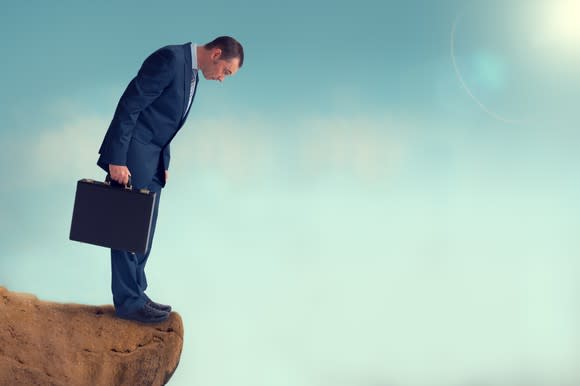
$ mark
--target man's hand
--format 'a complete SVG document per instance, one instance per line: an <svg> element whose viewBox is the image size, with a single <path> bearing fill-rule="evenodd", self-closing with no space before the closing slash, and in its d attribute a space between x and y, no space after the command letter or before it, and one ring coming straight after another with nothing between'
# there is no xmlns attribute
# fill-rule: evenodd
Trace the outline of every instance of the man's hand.
<svg viewBox="0 0 580 386"><path fill-rule="evenodd" d="M117 165L109 164L109 173L111 177L111 179L119 183L120 184L127 185L129 180L129 176L131 176L131 174L129 170L126 166L122 165Z"/></svg>
<svg viewBox="0 0 580 386"><path fill-rule="evenodd" d="M167 183L169 176L168 170L165 170L165 183Z"/></svg>

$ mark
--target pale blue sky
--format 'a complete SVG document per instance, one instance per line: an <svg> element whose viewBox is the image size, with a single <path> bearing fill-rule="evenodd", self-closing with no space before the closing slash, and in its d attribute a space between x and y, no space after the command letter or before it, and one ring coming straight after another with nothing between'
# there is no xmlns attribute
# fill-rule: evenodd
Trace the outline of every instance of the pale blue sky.
<svg viewBox="0 0 580 386"><path fill-rule="evenodd" d="M158 228L148 269L151 297L172 304L184 319L186 337L181 363L170 384L181 386L403 386L532 385L577 384L580 313L579 176L580 29L567 20L580 15L579 0L515 2L508 7L499 2L422 1L294 2L146 1L113 2L31 1L3 6L0 15L1 73L0 114L0 285L49 300L93 304L111 304L108 250L67 240L77 179L104 177L96 165L97 151L122 91L148 54L163 45L207 41L223 33L237 37L246 49L244 68L223 84L202 80L189 119L172 144L171 178L162 195Z"/></svg>

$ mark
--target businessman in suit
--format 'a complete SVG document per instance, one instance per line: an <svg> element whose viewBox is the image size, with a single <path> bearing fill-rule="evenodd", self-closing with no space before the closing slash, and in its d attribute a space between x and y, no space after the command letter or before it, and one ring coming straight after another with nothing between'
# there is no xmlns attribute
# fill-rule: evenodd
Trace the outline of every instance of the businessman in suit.
<svg viewBox="0 0 580 386"><path fill-rule="evenodd" d="M146 58L136 76L129 84L121 97L100 149L97 163L115 183L126 185L130 182L137 189L145 188L156 193L156 198L148 247L145 255L111 249L112 287L113 299L117 317L148 323L162 322L167 319L171 310L170 306L154 302L146 294L147 282L144 269L150 252L156 222L161 191L167 182L170 157L170 143L187 118L199 84L199 71L203 74L205 79L221 81L234 74L242 67L244 57L242 45L233 38L223 35L204 45L188 44L164 46Z"/></svg>

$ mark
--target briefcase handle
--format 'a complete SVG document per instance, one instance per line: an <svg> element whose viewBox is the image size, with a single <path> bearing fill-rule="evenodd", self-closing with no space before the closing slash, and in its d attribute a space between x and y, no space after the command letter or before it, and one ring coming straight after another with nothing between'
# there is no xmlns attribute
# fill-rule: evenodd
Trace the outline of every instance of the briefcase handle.
<svg viewBox="0 0 580 386"><path fill-rule="evenodd" d="M111 179L110 175L111 174L107 173L105 181L105 184L115 186L125 186L123 187L127 190L132 190L132 185L131 178L130 174L128 177L128 181L127 185L122 185L115 181Z"/></svg>

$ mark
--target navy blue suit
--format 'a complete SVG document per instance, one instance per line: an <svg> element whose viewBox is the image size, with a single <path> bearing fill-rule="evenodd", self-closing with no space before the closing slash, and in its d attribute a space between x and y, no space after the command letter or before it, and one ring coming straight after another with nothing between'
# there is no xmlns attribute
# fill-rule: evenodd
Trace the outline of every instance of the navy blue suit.
<svg viewBox="0 0 580 386"><path fill-rule="evenodd" d="M132 185L136 188L146 188L157 193L157 197L148 249L144 255L111 249L112 283L113 301L118 314L132 313L143 306L146 301L145 291L147 284L144 269L149 255L155 227L161 190L165 185L164 171L168 170L170 158L170 142L186 120L192 79L195 75L198 85L197 73L192 68L191 43L180 45L174 45L163 47L151 54L143 63L137 75L129 84L121 97L112 120L99 151L100 155L97 164L108 173L110 164L127 166L131 174Z"/></svg>

